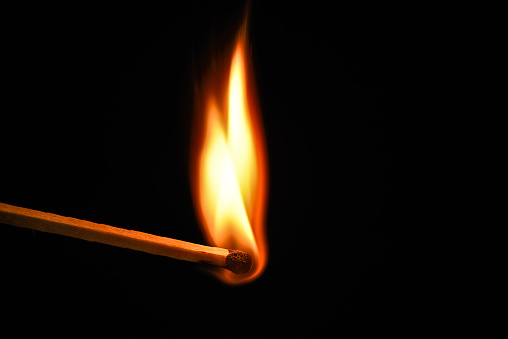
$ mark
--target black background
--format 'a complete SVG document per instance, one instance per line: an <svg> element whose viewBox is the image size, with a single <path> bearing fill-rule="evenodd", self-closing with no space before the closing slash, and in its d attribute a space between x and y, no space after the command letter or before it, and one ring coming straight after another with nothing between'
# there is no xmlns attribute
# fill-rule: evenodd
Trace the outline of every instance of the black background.
<svg viewBox="0 0 508 339"><path fill-rule="evenodd" d="M251 15L252 54L268 149L270 182L267 224L269 259L267 270L256 282L238 287L226 286L203 271L198 265L69 238L2 225L2 281L6 287L3 306L9 315L4 321L20 332L64 334L82 333L128 337L159 337L227 336L360 335L366 332L396 333L412 323L412 331L419 331L422 314L422 283L411 249L413 240L410 192L417 178L411 177L409 158L413 120L409 119L415 103L409 104L410 80L418 66L412 63L411 43L419 37L410 28L413 12L397 15L388 8L352 9L319 5L253 3ZM135 8L106 11L101 8L13 9L3 49L8 61L3 64L8 86L1 115L0 202L204 244L192 204L189 181L190 130L196 78L208 65L211 51L229 47L242 17L242 4L191 2L141 13Z"/></svg>

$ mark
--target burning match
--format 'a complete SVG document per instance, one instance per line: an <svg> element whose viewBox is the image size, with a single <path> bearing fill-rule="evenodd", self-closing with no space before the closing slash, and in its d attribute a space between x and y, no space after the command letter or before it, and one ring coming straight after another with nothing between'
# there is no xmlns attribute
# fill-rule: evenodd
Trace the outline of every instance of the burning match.
<svg viewBox="0 0 508 339"><path fill-rule="evenodd" d="M28 209L0 203L0 223L37 230L188 261L210 264L227 269L214 271L214 275L226 283L235 285L249 282L259 277L267 266L268 246L266 231L266 212L268 193L268 160L260 110L256 94L252 58L252 46L248 40L248 13L234 40L222 53L211 52L210 69L205 73L200 81L196 80L193 124L190 148L190 177L193 201L200 226L209 246L201 245L154 235Z"/></svg>
<svg viewBox="0 0 508 339"><path fill-rule="evenodd" d="M154 235L142 232L124 229L82 220L5 204L0 202L0 223L42 231L110 245L168 257L175 259L209 264L225 268L237 274L246 273L250 271L252 264L251 256L247 253L242 251L202 245Z"/></svg>

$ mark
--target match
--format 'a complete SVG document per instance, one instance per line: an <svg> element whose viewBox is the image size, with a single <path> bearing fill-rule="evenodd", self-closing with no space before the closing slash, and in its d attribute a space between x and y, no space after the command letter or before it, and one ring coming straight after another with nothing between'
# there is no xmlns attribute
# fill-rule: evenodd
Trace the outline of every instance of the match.
<svg viewBox="0 0 508 339"><path fill-rule="evenodd" d="M42 231L110 245L168 257L176 259L213 265L227 269L237 274L246 273L251 269L252 263L251 255L242 251L207 246L159 236L137 231L124 229L111 226L34 210L5 204L0 202L0 223Z"/></svg>

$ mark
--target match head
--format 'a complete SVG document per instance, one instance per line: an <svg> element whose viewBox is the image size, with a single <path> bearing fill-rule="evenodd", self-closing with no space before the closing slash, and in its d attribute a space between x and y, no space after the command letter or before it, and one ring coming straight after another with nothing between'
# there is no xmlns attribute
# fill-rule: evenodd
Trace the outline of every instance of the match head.
<svg viewBox="0 0 508 339"><path fill-rule="evenodd" d="M229 250L229 253L226 258L226 263L225 268L237 274L245 273L249 272L252 266L252 260L251 256L247 253L242 251L236 250Z"/></svg>

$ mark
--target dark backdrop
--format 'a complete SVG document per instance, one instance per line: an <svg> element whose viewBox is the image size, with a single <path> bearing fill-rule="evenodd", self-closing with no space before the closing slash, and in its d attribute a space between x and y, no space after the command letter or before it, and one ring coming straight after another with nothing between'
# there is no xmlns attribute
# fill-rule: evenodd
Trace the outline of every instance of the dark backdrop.
<svg viewBox="0 0 508 339"><path fill-rule="evenodd" d="M410 249L412 245L409 192L417 179L408 174L409 137L414 129L408 118L415 107L408 103L409 81L418 65L411 63L411 42L417 38L411 30L412 12L399 16L384 8L354 10L320 5L277 5L253 2L251 32L252 54L268 149L270 181L267 226L270 259L265 274L254 283L230 288L208 275L197 265L94 243L2 225L2 275L6 321L20 332L104 334L127 337L189 336L304 335L360 334L366 331L398 331L422 317L422 287ZM141 13L135 8L106 11L102 8L12 9L4 43L4 70L8 86L1 115L0 202L204 244L192 204L188 174L190 132L194 85L213 48L228 46L242 17L242 5L191 2Z"/></svg>

